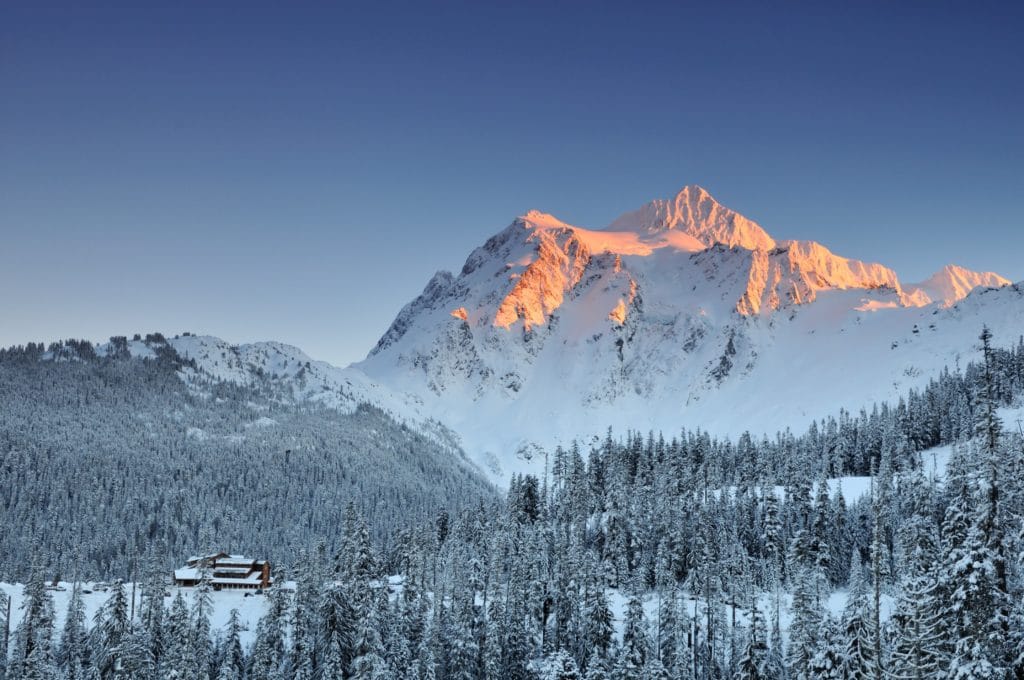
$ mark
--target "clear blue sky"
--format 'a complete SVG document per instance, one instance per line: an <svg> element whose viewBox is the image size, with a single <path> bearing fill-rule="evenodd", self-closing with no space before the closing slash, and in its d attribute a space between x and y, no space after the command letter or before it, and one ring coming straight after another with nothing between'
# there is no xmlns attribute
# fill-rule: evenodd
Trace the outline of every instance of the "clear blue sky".
<svg viewBox="0 0 1024 680"><path fill-rule="evenodd" d="M176 3L30 2L7 0L0 13L0 344L152 331L211 333L232 341L277 339L302 346L312 356L343 364L361 357L436 269L458 269L471 249L530 207L583 226L603 226L624 211L695 182L781 238L813 238L848 256L881 260L912 281L950 261L1024 280L1024 2L699 3L475 2Z"/></svg>

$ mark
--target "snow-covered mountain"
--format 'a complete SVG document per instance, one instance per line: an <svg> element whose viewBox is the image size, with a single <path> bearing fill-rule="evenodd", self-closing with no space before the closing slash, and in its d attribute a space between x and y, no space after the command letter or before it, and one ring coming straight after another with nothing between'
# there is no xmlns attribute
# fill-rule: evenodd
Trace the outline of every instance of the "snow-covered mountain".
<svg viewBox="0 0 1024 680"><path fill-rule="evenodd" d="M656 200L598 230L575 227L538 211L527 212L471 253L460 273L438 272L416 299L406 305L366 359L343 372L389 389L389 398L414 404L422 415L433 416L459 434L468 452L499 478L522 466L537 447L604 432L607 427L673 430L685 425L724 434L773 432L784 427L804 427L814 418L892 397L926 381L945 366L967 358L983 323L1008 344L1024 330L1024 289L997 275L948 266L921 284L904 284L889 267L840 257L817 242L776 240L755 222L718 203L704 189L690 185L668 200Z"/></svg>
<svg viewBox="0 0 1024 680"><path fill-rule="evenodd" d="M180 373L197 391L213 379L246 385L269 380L287 400L315 402L347 412L368 401L445 445L457 443L498 481L514 470L539 468L538 452L555 444L630 428L671 433L684 426L726 435L805 428L815 418L893 398L970 358L981 326L987 324L1001 343L1015 343L1024 328L1024 287L993 273L977 273L950 264L922 283L906 284L887 266L840 257L817 242L777 240L757 223L716 202L703 188L692 186L621 216L604 229L584 229L537 211L526 212L471 253L460 273L437 272L418 297L404 307L366 359L344 369L313 360L297 348L273 341L235 346L214 337L189 335L100 349L149 356L163 343L195 364Z"/></svg>

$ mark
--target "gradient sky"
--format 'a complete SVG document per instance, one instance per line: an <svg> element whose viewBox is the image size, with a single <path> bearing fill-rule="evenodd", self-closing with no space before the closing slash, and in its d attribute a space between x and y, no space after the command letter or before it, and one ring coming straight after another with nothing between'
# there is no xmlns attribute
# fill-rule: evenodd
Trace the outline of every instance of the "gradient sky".
<svg viewBox="0 0 1024 680"><path fill-rule="evenodd" d="M25 2L8 0L0 5L0 344L153 331L210 333L234 342L273 339L297 344L313 356L341 364L361 358L436 269L459 269L471 249L531 207L595 228L652 198L669 196L684 184L697 183L780 238L814 238L842 255L884 262L912 282L951 262L1024 280L1024 3L702 3L492 2L174 3Z"/></svg>

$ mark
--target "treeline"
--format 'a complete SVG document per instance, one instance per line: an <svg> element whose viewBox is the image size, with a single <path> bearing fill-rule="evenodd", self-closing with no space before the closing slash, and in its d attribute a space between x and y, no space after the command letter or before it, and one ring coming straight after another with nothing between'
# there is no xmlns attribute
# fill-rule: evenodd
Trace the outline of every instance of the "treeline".
<svg viewBox="0 0 1024 680"><path fill-rule="evenodd" d="M1016 396L1024 392L1024 340L1022 336L1014 346L1006 349L989 346L989 365L974 360L955 372L946 369L921 389L911 389L894 404L884 402L860 410L856 415L844 410L815 422L803 433L795 434L787 429L772 436L744 433L735 440L712 437L705 432L682 429L678 435L666 440L663 434L627 433L626 438L634 461L639 459L642 448L649 457L652 448L657 448L655 455L669 459L670 464L703 469L710 485L720 486L757 483L768 479L782 485L809 472L830 477L868 475L883 464L883 458L896 471L916 467L920 451L944 445L955 444L973 436L980 402L977 393L986 388L985 371L988 371L993 402L1001 406L1011 406Z"/></svg>

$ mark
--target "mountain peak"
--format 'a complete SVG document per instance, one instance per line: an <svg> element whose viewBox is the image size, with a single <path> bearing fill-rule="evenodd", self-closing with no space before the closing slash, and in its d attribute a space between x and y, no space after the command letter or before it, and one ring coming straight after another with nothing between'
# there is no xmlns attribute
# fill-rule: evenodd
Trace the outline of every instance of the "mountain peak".
<svg viewBox="0 0 1024 680"><path fill-rule="evenodd" d="M696 184L691 184L683 186L677 193L676 198L684 197L688 200L693 199L699 201L705 199L715 200L705 188Z"/></svg>
<svg viewBox="0 0 1024 680"><path fill-rule="evenodd" d="M776 242L761 226L718 202L702 187L696 184L684 186L672 199L657 199L634 211L623 214L606 228L610 231L633 231L651 234L672 231L685 232L707 246L721 243L731 247L736 246L751 250L770 250L776 246Z"/></svg>
<svg viewBox="0 0 1024 680"><path fill-rule="evenodd" d="M956 264L947 264L932 276L931 279L935 279L941 277L951 277L974 278L988 282L986 285L990 285L993 287L999 287L1010 284L1011 281L994 272L977 272L966 268Z"/></svg>
<svg viewBox="0 0 1024 680"><path fill-rule="evenodd" d="M530 209L524 214L517 218L517 222L528 228L563 228L572 226L552 215L536 209Z"/></svg>
<svg viewBox="0 0 1024 680"><path fill-rule="evenodd" d="M976 272L954 264L948 264L926 280L920 283L907 286L908 293L927 296L927 302L937 302L944 307L949 307L967 296L970 292L979 287L990 288L998 288L1011 284L1010 280L993 272Z"/></svg>

